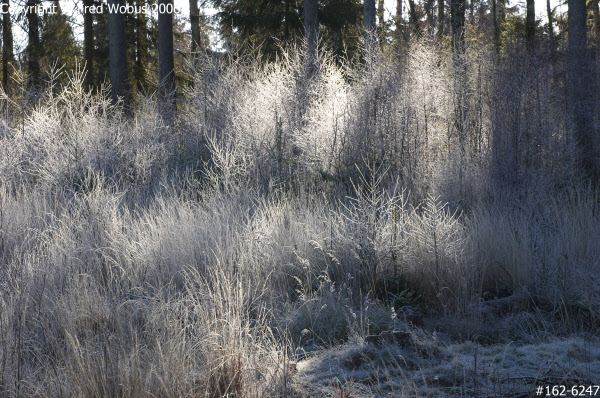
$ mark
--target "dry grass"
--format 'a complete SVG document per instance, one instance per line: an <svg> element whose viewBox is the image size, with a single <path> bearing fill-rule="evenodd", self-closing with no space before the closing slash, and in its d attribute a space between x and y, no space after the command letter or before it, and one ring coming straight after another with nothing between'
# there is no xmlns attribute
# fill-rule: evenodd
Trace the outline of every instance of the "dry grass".
<svg viewBox="0 0 600 398"><path fill-rule="evenodd" d="M553 147L526 142L510 155L511 124L499 114L510 93L495 84L480 87L478 78L462 80L470 101L460 132L456 123L455 94L448 54L425 40L413 44L402 66L380 54L375 68L339 64L324 54L319 75L307 81L300 52L289 51L279 63L264 65L250 59L205 64L195 75L195 86L187 88L176 127L164 127L151 100L140 105L131 121L110 105L105 92L94 97L83 90L81 76L74 76L70 85L43 93L34 107L18 98L3 101L0 134L0 389L1 396L283 396L296 395L368 396L377 394L436 395L513 390L515 377L598 377L593 366L599 355L584 339L598 322L600 237L599 193L577 182L565 184L577 171L563 160L574 152L561 115L550 106L539 108L557 129L532 132L537 138L552 137ZM483 314L480 302L525 290L531 295L531 306L506 314ZM410 347L375 347L362 344L366 335L394 329L410 330L415 337ZM495 83L486 49L473 46L467 67ZM444 342L406 324L405 314L425 314L425 330L445 329L457 342ZM502 180L503 172L515 166L524 177L521 181ZM558 93L543 81L542 69L539 79L551 103ZM509 154L499 162L497 148ZM552 346L549 342L556 335L564 337Z"/></svg>
<svg viewBox="0 0 600 398"><path fill-rule="evenodd" d="M411 397L467 396L491 397L530 396L538 385L591 385L600 378L596 365L600 359L600 353L595 345L580 339L562 339L540 344L522 345L513 343L482 346L471 343L444 343L434 336L415 337L407 347L388 346L380 347L369 345L345 345L321 352L317 356L298 362L298 372L294 379L296 387L304 396L345 396L360 397L383 396Z"/></svg>

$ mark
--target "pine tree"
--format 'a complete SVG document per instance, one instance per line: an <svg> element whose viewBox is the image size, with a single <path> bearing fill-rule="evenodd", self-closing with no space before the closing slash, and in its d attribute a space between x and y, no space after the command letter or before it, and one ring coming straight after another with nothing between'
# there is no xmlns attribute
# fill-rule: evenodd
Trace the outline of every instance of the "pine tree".
<svg viewBox="0 0 600 398"><path fill-rule="evenodd" d="M45 13L42 18L41 25L41 42L43 45L40 49L40 65L44 70L48 70L54 66L61 67L67 74L62 74L62 81L65 82L69 74L74 72L78 61L81 55L80 48L75 38L73 30L68 21L67 16L63 14L58 0L54 0L52 13Z"/></svg>
<svg viewBox="0 0 600 398"><path fill-rule="evenodd" d="M220 8L219 18L221 34L233 49L248 47L260 47L260 52L265 58L274 59L281 46L304 34L303 15L303 2L298 2L294 0L266 0L260 3L253 0L215 0L215 6ZM335 52L339 54L345 49L350 57L359 45L359 36L363 31L363 7L360 0L324 0L318 2L318 13L319 35L325 41L333 44Z"/></svg>

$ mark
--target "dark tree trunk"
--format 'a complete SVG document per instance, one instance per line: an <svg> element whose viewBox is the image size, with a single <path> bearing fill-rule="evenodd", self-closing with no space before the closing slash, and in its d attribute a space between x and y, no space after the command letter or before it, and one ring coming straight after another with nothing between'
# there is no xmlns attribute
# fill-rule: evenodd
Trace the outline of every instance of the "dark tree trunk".
<svg viewBox="0 0 600 398"><path fill-rule="evenodd" d="M469 15L470 17L469 22L472 24L474 24L474 0L469 0Z"/></svg>
<svg viewBox="0 0 600 398"><path fill-rule="evenodd" d="M592 0L593 13L594 17L594 27L595 49L596 72L597 78L597 85L600 85L600 10L598 0Z"/></svg>
<svg viewBox="0 0 600 398"><path fill-rule="evenodd" d="M377 7L377 17L378 29L377 27L378 33L378 38L380 46L384 46L385 32L384 7L384 0L378 0Z"/></svg>
<svg viewBox="0 0 600 398"><path fill-rule="evenodd" d="M134 76L137 86L138 92L144 92L144 85L146 78L146 64L145 62L148 51L147 24L146 16L144 13L140 13L135 16L135 21L136 27L135 32L136 36L135 47L135 57ZM137 0L139 6L144 4L146 0Z"/></svg>
<svg viewBox="0 0 600 398"><path fill-rule="evenodd" d="M434 8L435 0L426 0L423 4L428 24L430 29L433 29L435 25L434 18Z"/></svg>
<svg viewBox="0 0 600 398"><path fill-rule="evenodd" d="M479 31L484 32L486 27L486 16L485 18L486 13L486 9L487 5L482 1L479 2L478 13L478 27Z"/></svg>
<svg viewBox="0 0 600 398"><path fill-rule="evenodd" d="M93 0L84 0L83 5L84 3L84 58L86 71L85 82L86 89L89 90L94 87L94 78L95 74L94 69L94 53L95 49L93 21L93 15L90 11L89 7L92 7L94 3Z"/></svg>
<svg viewBox="0 0 600 398"><path fill-rule="evenodd" d="M443 36L444 30L444 11L445 5L444 0L438 0L438 13L437 20L438 24L437 29L437 37L440 38Z"/></svg>
<svg viewBox="0 0 600 398"><path fill-rule="evenodd" d="M454 53L462 53L464 50L464 34L465 12L465 0L451 0L451 14L452 36L452 48Z"/></svg>
<svg viewBox="0 0 600 398"><path fill-rule="evenodd" d="M109 64L110 78L112 90L112 100L115 105L121 98L125 110L128 111L130 106L130 90L127 63L127 55L124 14L119 12L108 12L109 48ZM108 4L121 5L123 0L108 0Z"/></svg>
<svg viewBox="0 0 600 398"><path fill-rule="evenodd" d="M499 53L500 49L500 32L498 20L497 0L491 0L491 7L492 7L491 11L492 17L493 31L494 47L497 54Z"/></svg>
<svg viewBox="0 0 600 398"><path fill-rule="evenodd" d="M587 41L586 18L586 5L585 0L568 0L568 45L567 88L567 101L574 128L574 132L580 148L581 165L589 177L597 180L598 174L594 137L592 130L591 116L593 111L589 87L591 69L586 55Z"/></svg>
<svg viewBox="0 0 600 398"><path fill-rule="evenodd" d="M420 33L419 19L417 15L416 6L414 0L408 0L409 4L409 10L411 23L413 32L416 34Z"/></svg>
<svg viewBox="0 0 600 398"><path fill-rule="evenodd" d="M528 50L532 50L533 43L535 36L535 0L527 0L526 21L525 29L526 37L526 41Z"/></svg>
<svg viewBox="0 0 600 398"><path fill-rule="evenodd" d="M465 0L451 0L451 17L452 37L454 93L454 127L458 136L461 150L461 170L466 147L467 136L466 133L466 117L469 113L468 108L468 101L464 101L467 95L466 90L466 64L462 58L465 49L464 44L465 4Z"/></svg>
<svg viewBox="0 0 600 398"><path fill-rule="evenodd" d="M598 0L592 0L592 4L594 20L594 30L595 52L595 65L596 81L595 102L594 100L595 107L594 111L597 119L600 119L600 10ZM600 174L600 162L596 161L596 165L599 170L597 170Z"/></svg>
<svg viewBox="0 0 600 398"><path fill-rule="evenodd" d="M366 43L368 49L373 43L374 39L374 35L376 27L376 13L375 0L364 0L363 6L364 18L364 26Z"/></svg>
<svg viewBox="0 0 600 398"><path fill-rule="evenodd" d="M304 20L304 26L308 49L308 54L312 65L314 65L316 61L317 42L319 31L317 0L304 0L303 12Z"/></svg>
<svg viewBox="0 0 600 398"><path fill-rule="evenodd" d="M200 23L200 15L198 5L198 0L189 0L190 12L190 19L192 38L191 50L194 53L198 52L201 48Z"/></svg>
<svg viewBox="0 0 600 398"><path fill-rule="evenodd" d="M550 42L551 50L554 51L555 47L555 40L553 24L553 20L552 11L550 3L550 0L546 0L546 4L548 21L548 30Z"/></svg>
<svg viewBox="0 0 600 398"><path fill-rule="evenodd" d="M28 58L29 80L29 84L33 86L38 87L40 83L40 47L39 24L39 18L35 8L39 5L39 1L35 0L28 0L26 15L28 23L28 45L27 50Z"/></svg>
<svg viewBox="0 0 600 398"><path fill-rule="evenodd" d="M399 44L400 43L403 36L403 18L402 16L403 12L402 7L403 9L403 0L397 0L396 5L396 12L395 27L396 31L395 33L396 39L396 43Z"/></svg>
<svg viewBox="0 0 600 398"><path fill-rule="evenodd" d="M7 94L10 94L10 89L11 83L10 76L12 71L10 69L14 60L12 24L9 8L9 0L2 0L2 4L5 4L6 13L2 15L2 35L3 39L2 46L2 70L3 76L2 83L4 90Z"/></svg>
<svg viewBox="0 0 600 398"><path fill-rule="evenodd" d="M171 124L175 117L176 108L174 55L173 46L173 16L172 12L159 12L158 19L158 41L159 63L159 106L161 114L167 124ZM165 11L172 11L173 4L173 0L158 0L159 8L164 7Z"/></svg>
<svg viewBox="0 0 600 398"><path fill-rule="evenodd" d="M291 17L290 13L291 11L290 3L289 1L285 1L285 5L284 26L284 40L289 40L290 34L290 27L289 20Z"/></svg>

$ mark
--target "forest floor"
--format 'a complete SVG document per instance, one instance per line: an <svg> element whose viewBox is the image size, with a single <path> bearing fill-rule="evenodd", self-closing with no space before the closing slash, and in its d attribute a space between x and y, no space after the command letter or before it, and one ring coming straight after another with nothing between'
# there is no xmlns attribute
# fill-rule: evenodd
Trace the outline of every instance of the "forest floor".
<svg viewBox="0 0 600 398"><path fill-rule="evenodd" d="M414 328L395 341L384 338L374 344L358 341L312 352L297 363L292 387L300 396L313 397L365 397L382 396L405 397L419 396L436 397L444 396L495 397L524 397L535 396L539 387L565 386L568 390L574 386L597 386L600 381L600 345L597 340L581 337L547 337L541 342L511 341L489 343L477 342L473 338L468 338L430 331L438 321L428 320L424 328ZM579 396L595 396L589 392ZM567 397L572 394L566 390Z"/></svg>

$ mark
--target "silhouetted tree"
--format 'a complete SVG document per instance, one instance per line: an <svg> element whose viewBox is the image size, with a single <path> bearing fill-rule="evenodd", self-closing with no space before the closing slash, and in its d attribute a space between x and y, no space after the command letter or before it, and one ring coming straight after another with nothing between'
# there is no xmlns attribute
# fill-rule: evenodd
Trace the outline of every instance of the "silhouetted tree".
<svg viewBox="0 0 600 398"><path fill-rule="evenodd" d="M127 111L130 106L130 90L127 63L127 51L124 18L124 14L118 11L112 11L108 10L108 38L109 62L110 78L112 90L112 97L113 103L117 103L122 98L124 107ZM108 0L108 5L122 6L122 0Z"/></svg>
<svg viewBox="0 0 600 398"><path fill-rule="evenodd" d="M535 36L535 0L527 0L526 5L526 18L525 29L526 41L528 50L532 50L533 43Z"/></svg>
<svg viewBox="0 0 600 398"><path fill-rule="evenodd" d="M147 63L149 55L150 45L150 41L148 37L147 16L143 13L137 13L133 22L135 28L133 33L135 38L134 58L133 75L138 92L143 92L145 88L145 84L147 72ZM136 0L137 5L141 7L146 4L146 0Z"/></svg>
<svg viewBox="0 0 600 398"><path fill-rule="evenodd" d="M493 41L495 50L498 55L500 48L500 28L498 20L498 0L491 0L491 13L493 29Z"/></svg>
<svg viewBox="0 0 600 398"><path fill-rule="evenodd" d="M360 0L327 0L318 3L320 8L318 13L319 31L319 35L324 41L328 41L333 44L335 53L339 55L345 54L351 57L359 47L360 39L363 35L364 31L364 7Z"/></svg>
<svg viewBox="0 0 600 398"><path fill-rule="evenodd" d="M414 0L408 0L409 6L410 22L412 27L412 31L416 34L418 34L420 30L419 15L418 17L417 8Z"/></svg>
<svg viewBox="0 0 600 398"><path fill-rule="evenodd" d="M438 0L438 6L437 27L437 36L439 40L443 35L444 31L444 15L445 7L444 0Z"/></svg>
<svg viewBox="0 0 600 398"><path fill-rule="evenodd" d="M586 0L568 0L568 50L567 83L567 102L574 127L575 136L579 144L581 155L581 165L590 177L598 178L597 162L591 118L592 110L589 86L590 76L590 68L587 55Z"/></svg>
<svg viewBox="0 0 600 398"><path fill-rule="evenodd" d="M591 3L593 11L594 21L594 30L595 46L596 66L597 84L600 84L600 9L598 0L592 0ZM600 91L600 87L598 87L599 93Z"/></svg>
<svg viewBox="0 0 600 398"><path fill-rule="evenodd" d="M2 5L3 3L5 12L2 16L2 36L3 40L2 45L2 75L3 73L2 81L3 87L6 93L10 93L10 84L11 67L14 62L13 40L12 29L12 25L9 0L2 0Z"/></svg>
<svg viewBox="0 0 600 398"><path fill-rule="evenodd" d="M395 31L395 37L396 43L400 42L403 36L403 19L402 15L403 11L403 0L396 0L396 4Z"/></svg>
<svg viewBox="0 0 600 398"><path fill-rule="evenodd" d="M451 15L452 37L452 48L454 53L462 53L464 49L464 34L465 12L465 0L451 0Z"/></svg>
<svg viewBox="0 0 600 398"><path fill-rule="evenodd" d="M384 16L385 11L384 8L384 0L378 0L377 5L377 29L379 44L383 47L385 40L385 32L386 28Z"/></svg>
<svg viewBox="0 0 600 398"><path fill-rule="evenodd" d="M317 44L317 40L319 31L318 12L318 5L317 0L304 0L304 5L303 9L304 17L304 25L305 33L307 41L308 48L308 52L310 59L311 64L314 64L316 56Z"/></svg>
<svg viewBox="0 0 600 398"><path fill-rule="evenodd" d="M159 76L159 105L161 114L164 120L169 123L173 121L176 109L174 57L173 48L173 15L171 7L173 6L173 0L159 0L158 31ZM161 12L160 6L165 8Z"/></svg>
<svg viewBox="0 0 600 398"><path fill-rule="evenodd" d="M75 38L73 30L66 15L62 11L59 0L53 0L53 12L44 13L41 22L41 29L40 64L43 70L49 70L50 67L57 66L63 68L66 73L60 76L61 83L65 83L68 79L68 75L74 72L81 55L80 47Z"/></svg>
<svg viewBox="0 0 600 398"><path fill-rule="evenodd" d="M39 23L39 17L37 12L37 8L40 4L38 0L28 0L26 4L26 16L28 23L28 44L27 49L29 80L29 84L35 86L39 86L40 82L40 46Z"/></svg>
<svg viewBox="0 0 600 398"><path fill-rule="evenodd" d="M94 87L94 53L95 49L94 38L94 16L91 11L90 7L94 5L94 0L83 0L84 10L83 14L84 28L84 58L86 75L85 80L86 89L89 90Z"/></svg>
<svg viewBox="0 0 600 398"><path fill-rule="evenodd" d="M434 28L435 27L434 8L434 7L436 0L425 0L422 4L422 9L424 10L425 14L430 30Z"/></svg>
<svg viewBox="0 0 600 398"><path fill-rule="evenodd" d="M548 22L548 30L551 49L554 50L555 48L555 40L553 22L554 18L550 3L550 0L546 0L546 6Z"/></svg>
<svg viewBox="0 0 600 398"><path fill-rule="evenodd" d="M215 0L215 6L220 8L219 16L221 33L230 44L241 47L248 45L260 45L262 54L271 58L277 53L282 42L286 42L294 36L303 33L303 27L300 8L295 0L267 0L260 2L253 0Z"/></svg>
<svg viewBox="0 0 600 398"><path fill-rule="evenodd" d="M201 47L200 22L200 14L198 6L198 0L189 0L190 14L191 34L192 32L191 48L193 54L203 47Z"/></svg>
<svg viewBox="0 0 600 398"><path fill-rule="evenodd" d="M375 0L363 0L363 6L365 38L366 48L370 49L373 44L375 40L376 18L376 13Z"/></svg>
<svg viewBox="0 0 600 398"><path fill-rule="evenodd" d="M273 59L283 45L304 34L305 30L303 23L304 6L303 1L289 0L265 0L259 2L255 0L215 0L213 4L220 9L218 16L221 34L230 46L237 48L248 46L260 46L260 53L266 58ZM323 0L318 2L318 13L319 35L325 40L333 43L335 52L339 54L345 50L350 57L358 46L360 35L364 28L363 7L361 0Z"/></svg>

